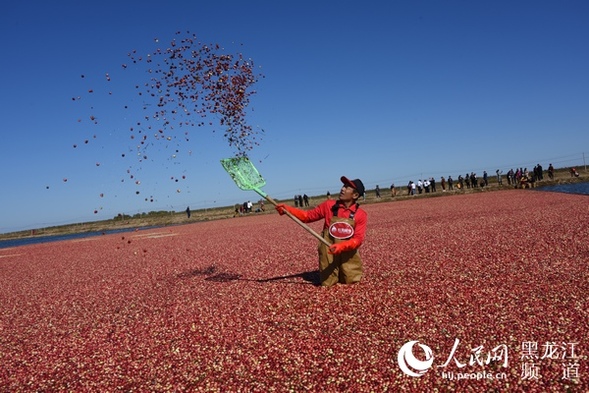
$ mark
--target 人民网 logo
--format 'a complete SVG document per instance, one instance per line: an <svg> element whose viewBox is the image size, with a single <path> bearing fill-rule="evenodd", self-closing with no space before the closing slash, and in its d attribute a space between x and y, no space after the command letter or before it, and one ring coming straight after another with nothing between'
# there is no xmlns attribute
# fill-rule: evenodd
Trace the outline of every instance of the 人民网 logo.
<svg viewBox="0 0 589 393"><path fill-rule="evenodd" d="M434 359L431 348L426 345L422 344L415 340L416 341L410 341L404 344L399 351L398 356L398 365L405 374L414 377L420 377L426 373L432 365ZM424 351L425 360L419 360L413 353L413 348L416 344Z"/></svg>

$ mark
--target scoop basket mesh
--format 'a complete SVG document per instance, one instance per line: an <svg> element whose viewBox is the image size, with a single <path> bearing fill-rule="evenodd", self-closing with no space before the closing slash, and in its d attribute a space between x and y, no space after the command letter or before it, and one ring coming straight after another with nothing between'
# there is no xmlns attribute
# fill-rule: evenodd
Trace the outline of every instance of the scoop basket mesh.
<svg viewBox="0 0 589 393"><path fill-rule="evenodd" d="M233 158L222 159L221 164L234 181L239 188L243 190L249 190L260 191L259 189L265 185L266 183L253 164L247 157L231 157Z"/></svg>
<svg viewBox="0 0 589 393"><path fill-rule="evenodd" d="M254 166L252 162L246 157L234 157L232 158L222 159L221 164L234 181L239 188L243 190L252 190L256 192L261 196L265 198L271 203L276 206L277 202L261 190L260 188L265 185L265 181ZM317 239L329 247L332 244L318 234L311 228L294 216L287 210L285 210L285 214L310 233Z"/></svg>

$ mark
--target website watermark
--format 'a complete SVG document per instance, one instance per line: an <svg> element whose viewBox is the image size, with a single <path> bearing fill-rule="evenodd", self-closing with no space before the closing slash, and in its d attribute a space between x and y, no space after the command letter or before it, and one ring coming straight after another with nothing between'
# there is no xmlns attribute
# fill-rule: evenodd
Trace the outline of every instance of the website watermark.
<svg viewBox="0 0 589 393"><path fill-rule="evenodd" d="M441 377L448 380L452 381L457 380L481 380L485 379L489 380L493 379L502 380L507 379L507 372L499 372L493 373L485 371L479 372L465 372L445 371L441 372Z"/></svg>
<svg viewBox="0 0 589 393"><path fill-rule="evenodd" d="M578 342L553 341L539 342L531 340L522 341L517 348L510 348L505 344L499 343L488 348L482 345L478 345L467 349L467 353L459 338L455 338L452 348L448 354L434 354L430 346L417 340L406 342L399 350L397 357L397 363L402 372L409 377L418 378L433 370L437 370L441 378L449 381L472 380L507 380L509 375L515 375L509 369L517 366L520 380L540 380L542 372L542 367L548 362L557 362L561 367L561 380L578 381L581 376L579 372L580 362ZM509 354L515 351L515 356Z"/></svg>

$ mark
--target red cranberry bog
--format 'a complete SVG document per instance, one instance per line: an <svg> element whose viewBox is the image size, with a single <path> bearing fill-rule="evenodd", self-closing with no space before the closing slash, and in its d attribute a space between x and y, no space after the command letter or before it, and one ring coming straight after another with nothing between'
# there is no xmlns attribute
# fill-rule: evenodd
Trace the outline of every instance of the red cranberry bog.
<svg viewBox="0 0 589 393"><path fill-rule="evenodd" d="M253 391L375 392L386 391L486 391L556 392L589 390L587 340L589 333L588 303L589 215L586 196L514 190L364 205L370 217L366 243L361 247L366 271L363 281L356 285L325 288L316 285L316 241L294 224L276 214L258 215L151 230L0 250L0 391L20 392L41 391Z"/></svg>

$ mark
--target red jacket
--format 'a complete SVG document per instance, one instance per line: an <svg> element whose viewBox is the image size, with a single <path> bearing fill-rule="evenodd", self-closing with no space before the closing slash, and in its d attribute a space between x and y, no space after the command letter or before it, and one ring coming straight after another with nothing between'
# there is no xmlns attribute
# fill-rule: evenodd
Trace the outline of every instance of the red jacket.
<svg viewBox="0 0 589 393"><path fill-rule="evenodd" d="M364 241L366 230L367 218L367 214L363 209L359 208L359 204L353 204L350 208L346 208L343 204L340 204L338 209L337 216L341 218L350 218L351 213L354 213L353 219L355 222L354 235L351 237L359 242L358 247ZM324 219L324 229L328 229L333 214L332 209L337 201L335 200L327 200L311 210L306 211L306 219L301 221L308 222L315 222Z"/></svg>

